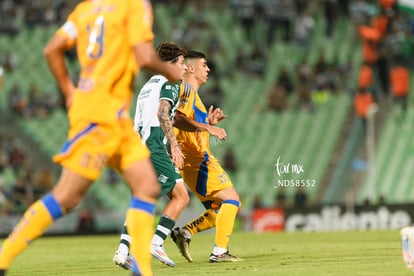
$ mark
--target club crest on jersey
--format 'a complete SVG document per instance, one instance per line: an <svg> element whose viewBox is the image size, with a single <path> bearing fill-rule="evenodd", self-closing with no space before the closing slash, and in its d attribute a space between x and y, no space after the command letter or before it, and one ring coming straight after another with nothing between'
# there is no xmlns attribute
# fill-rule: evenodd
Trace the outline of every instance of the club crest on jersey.
<svg viewBox="0 0 414 276"><path fill-rule="evenodd" d="M183 108L188 102L188 98L183 95L180 99L179 106L179 108Z"/></svg>
<svg viewBox="0 0 414 276"><path fill-rule="evenodd" d="M225 173L223 173L218 176L220 183L224 183L228 182L228 179Z"/></svg>

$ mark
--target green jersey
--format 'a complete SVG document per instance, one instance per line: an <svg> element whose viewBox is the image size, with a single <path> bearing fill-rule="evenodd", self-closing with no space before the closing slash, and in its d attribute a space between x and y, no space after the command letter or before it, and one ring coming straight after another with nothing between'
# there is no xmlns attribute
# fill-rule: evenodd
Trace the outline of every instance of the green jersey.
<svg viewBox="0 0 414 276"><path fill-rule="evenodd" d="M179 84L171 84L163 75L156 75L146 82L146 84L141 89L137 99L136 109L134 121L134 129L140 133L143 141L149 148L151 152L164 152L166 151L165 147L166 139L163 131L160 125L157 114L160 100L166 100L170 102L172 107L170 115L172 119L179 102Z"/></svg>

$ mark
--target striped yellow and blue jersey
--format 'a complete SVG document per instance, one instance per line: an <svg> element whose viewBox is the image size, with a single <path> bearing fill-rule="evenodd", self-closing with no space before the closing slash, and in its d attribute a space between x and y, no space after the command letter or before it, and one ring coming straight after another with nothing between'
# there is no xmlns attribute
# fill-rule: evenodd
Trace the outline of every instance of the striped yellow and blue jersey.
<svg viewBox="0 0 414 276"><path fill-rule="evenodd" d="M187 83L182 83L180 87L180 102L177 110L187 116L187 118L192 119L200 123L208 124L208 115L207 110L200 97L197 91L195 91L191 85ZM177 129L176 132L177 140L180 144L182 149L186 156L186 162L193 157L202 158L206 153L211 155L209 140L210 136L207 131L200 131L190 132Z"/></svg>

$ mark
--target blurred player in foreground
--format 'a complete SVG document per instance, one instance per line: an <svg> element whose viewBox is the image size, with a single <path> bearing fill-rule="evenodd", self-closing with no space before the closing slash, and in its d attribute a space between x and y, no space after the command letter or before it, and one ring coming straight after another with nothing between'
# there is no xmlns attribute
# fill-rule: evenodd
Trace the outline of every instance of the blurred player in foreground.
<svg viewBox="0 0 414 276"><path fill-rule="evenodd" d="M44 52L50 69L57 81L67 100L70 125L67 141L59 154L54 157L55 161L63 166L61 177L51 192L30 206L14 230L3 243L0 253L0 275L4 275L15 257L23 251L32 241L40 236L55 221L77 206L90 186L99 176L105 164L121 171L132 192L132 199L126 215L126 220L132 239L131 250L133 258L133 275L152 275L151 266L151 256L149 248L152 235L154 206L160 189L150 158L150 152L133 130L132 121L129 117L129 109L132 93L131 88L134 76L142 66L160 72L173 82L179 81L181 77L180 73L163 63L156 54L153 45L152 20L153 22L152 8L149 1L139 0L98 0L81 2L69 16L67 20L45 47ZM75 87L68 73L64 58L64 52L76 45L81 69L78 85Z"/></svg>
<svg viewBox="0 0 414 276"><path fill-rule="evenodd" d="M184 166L181 172L185 182L202 203L207 210L199 217L188 223L183 227L174 229L171 235L184 257L191 263L192 259L189 249L189 243L192 236L198 232L216 227L215 244L209 259L212 262L233 262L241 260L229 253L228 248L230 237L233 231L234 224L240 205L240 198L227 174L220 165L218 161L211 152L209 140L212 135L222 140L226 139L227 135L224 129L214 126L226 117L220 108L213 109L211 105L208 112L198 94L200 86L206 83L210 69L207 64L206 56L202 53L195 51L190 51L186 56L187 71L182 86L183 91L176 114L174 126L178 128L176 136L185 157Z"/></svg>
<svg viewBox="0 0 414 276"><path fill-rule="evenodd" d="M400 232L402 243L402 254L403 260L405 264L408 269L414 272L414 227L410 226L406 227L404 227Z"/></svg>
<svg viewBox="0 0 414 276"><path fill-rule="evenodd" d="M151 252L153 256L166 265L173 267L175 264L168 256L165 252L163 244L165 239L169 236L177 218L189 201L189 196L181 175L176 167L180 168L183 166L184 156L181 150L174 133L173 124L172 120L179 102L180 83L172 83L168 82L167 78L161 75L153 75L142 88L137 100L135 117L134 122L134 128L139 133L151 152L151 160L156 171L162 189L161 196L167 195L170 199L163 211L151 243ZM180 72L183 79L186 68L184 61L185 50L174 43L161 43L157 48L157 52L162 61L179 72ZM129 250L129 246L131 239L124 224L121 235L120 244L112 260L118 265L126 269L130 269ZM171 158L170 158L165 145L165 138L171 147Z"/></svg>

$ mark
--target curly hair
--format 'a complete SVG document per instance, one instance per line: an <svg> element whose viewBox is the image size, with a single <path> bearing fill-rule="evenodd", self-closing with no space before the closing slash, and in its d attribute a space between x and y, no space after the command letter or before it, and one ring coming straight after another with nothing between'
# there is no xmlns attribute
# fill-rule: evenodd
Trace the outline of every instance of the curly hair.
<svg viewBox="0 0 414 276"><path fill-rule="evenodd" d="M186 49L179 45L174 42L163 42L158 45L156 49L158 55L163 62L173 62L173 63L177 62L179 56L185 56L187 53Z"/></svg>

